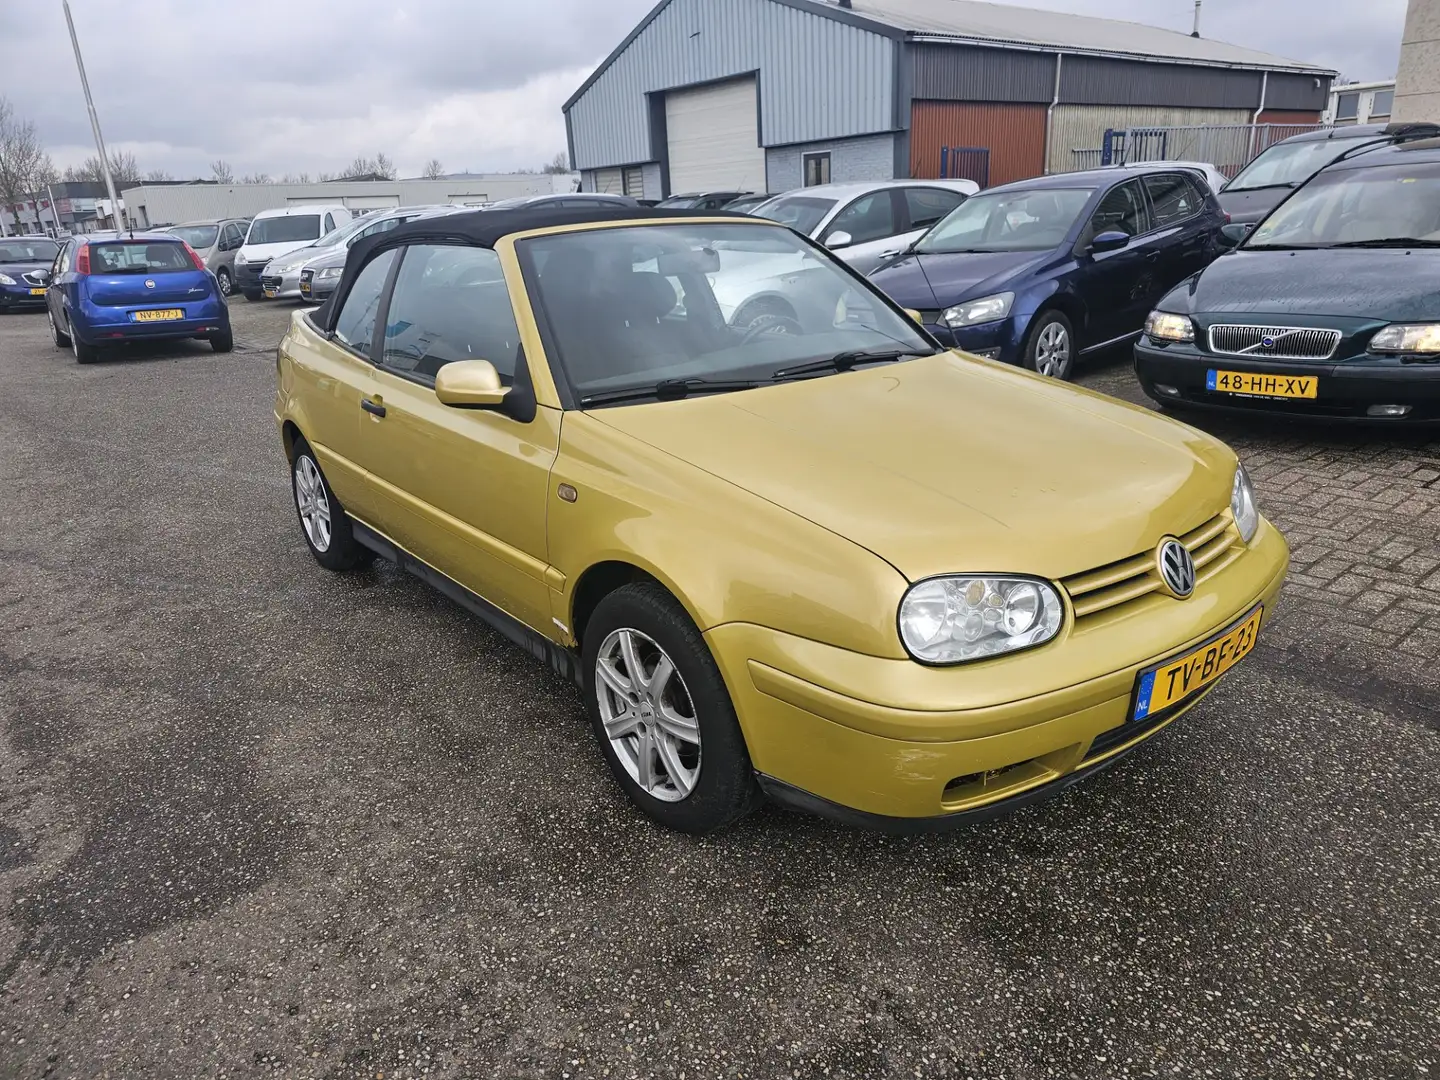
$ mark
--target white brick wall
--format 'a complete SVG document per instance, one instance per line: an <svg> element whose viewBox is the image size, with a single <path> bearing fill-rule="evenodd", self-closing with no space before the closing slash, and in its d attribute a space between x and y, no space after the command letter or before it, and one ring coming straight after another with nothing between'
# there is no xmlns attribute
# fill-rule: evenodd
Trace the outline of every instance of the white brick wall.
<svg viewBox="0 0 1440 1080"><path fill-rule="evenodd" d="M831 183L894 179L894 135L889 133L778 148L767 149L767 191L778 193L803 186L802 154L828 151L831 155Z"/></svg>

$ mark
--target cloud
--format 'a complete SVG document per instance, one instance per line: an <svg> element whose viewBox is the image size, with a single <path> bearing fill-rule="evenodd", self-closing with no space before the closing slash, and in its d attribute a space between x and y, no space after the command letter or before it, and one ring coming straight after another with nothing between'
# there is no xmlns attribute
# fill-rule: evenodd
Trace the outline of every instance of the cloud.
<svg viewBox="0 0 1440 1080"><path fill-rule="evenodd" d="M500 171L541 165L566 145L560 105L652 6L652 0L314 0L247 0L243 3L154 0L124 5L104 0L70 0L108 145L134 152L142 169L163 168L179 176L207 175L209 161L223 157L239 174L335 171L360 154L387 153L405 175L417 175L429 157L438 157L449 170ZM1352 78L1387 78L1395 73L1405 0L1204 0L1203 34L1335 68ZM6 42L4 92L21 116L35 120L58 165L75 164L94 150L60 5L0 1L0 41ZM1191 0L1021 0L1029 6L1147 22L1189 32Z"/></svg>

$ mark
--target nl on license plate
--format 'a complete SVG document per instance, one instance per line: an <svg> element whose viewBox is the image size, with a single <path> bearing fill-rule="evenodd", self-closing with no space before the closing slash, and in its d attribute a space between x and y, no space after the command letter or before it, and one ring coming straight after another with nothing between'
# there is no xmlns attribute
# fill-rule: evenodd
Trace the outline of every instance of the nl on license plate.
<svg viewBox="0 0 1440 1080"><path fill-rule="evenodd" d="M1317 397L1318 376L1296 376L1276 374L1237 372L1211 369L1207 373L1207 390L1236 394L1277 398L1293 398L1313 399Z"/></svg>
<svg viewBox="0 0 1440 1080"><path fill-rule="evenodd" d="M182 309L153 309L133 312L133 319L138 322L167 321L183 319L185 314Z"/></svg>
<svg viewBox="0 0 1440 1080"><path fill-rule="evenodd" d="M1253 648L1263 615L1263 606L1257 606L1239 622L1205 644L1140 673L1131 720L1142 719L1187 697L1216 680L1240 662Z"/></svg>

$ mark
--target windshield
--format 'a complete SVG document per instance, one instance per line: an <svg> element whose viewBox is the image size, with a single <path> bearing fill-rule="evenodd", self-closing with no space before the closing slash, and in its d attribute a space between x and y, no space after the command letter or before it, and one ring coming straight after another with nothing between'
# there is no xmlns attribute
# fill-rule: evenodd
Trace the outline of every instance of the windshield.
<svg viewBox="0 0 1440 1080"><path fill-rule="evenodd" d="M590 230L522 240L518 245L529 289L552 330L561 367L582 407L590 397L674 380L767 380L780 371L854 350L930 354L935 348L919 330L833 260L787 230L739 221L733 224L677 224Z"/></svg>
<svg viewBox="0 0 1440 1080"><path fill-rule="evenodd" d="M1331 139L1277 144L1264 151L1235 176L1224 189L1227 193L1274 186L1293 187L1302 183L1344 153L1362 144L1363 140L1353 139Z"/></svg>
<svg viewBox="0 0 1440 1080"><path fill-rule="evenodd" d="M812 234L826 216L836 205L836 200L813 196L797 195L779 196L750 210L751 215L764 218L784 224L807 236Z"/></svg>
<svg viewBox="0 0 1440 1080"><path fill-rule="evenodd" d="M90 247L92 273L99 275L110 274L150 274L185 271L192 271L197 268L179 242L126 241L122 242L92 243Z"/></svg>
<svg viewBox="0 0 1440 1080"><path fill-rule="evenodd" d="M166 232L177 237L187 243L197 251L203 251L215 245L219 230L217 225L201 225L199 226L182 226L170 228Z"/></svg>
<svg viewBox="0 0 1440 1080"><path fill-rule="evenodd" d="M1250 249L1289 247L1324 247L1407 239L1440 244L1440 164L1392 165L1362 169L1344 169L1319 175L1279 207L1252 234L1243 247Z"/></svg>
<svg viewBox="0 0 1440 1080"><path fill-rule="evenodd" d="M1062 244L1094 193L1091 189L1026 189L1011 191L998 191L972 196L931 229L914 247L917 253L944 253L1049 250Z"/></svg>
<svg viewBox="0 0 1440 1080"><path fill-rule="evenodd" d="M701 201L699 196L674 196L661 200L656 204L657 208L680 209L687 209L695 207Z"/></svg>
<svg viewBox="0 0 1440 1080"><path fill-rule="evenodd" d="M58 252L58 245L46 239L9 237L0 240L0 263L53 262Z"/></svg>
<svg viewBox="0 0 1440 1080"><path fill-rule="evenodd" d="M260 218L252 222L245 243L251 245L291 242L313 241L320 236L321 217L317 215L292 215L283 217Z"/></svg>
<svg viewBox="0 0 1440 1080"><path fill-rule="evenodd" d="M335 228L316 241L312 246L319 248L337 246L352 237L363 229L375 224L377 218L373 215L366 215L353 220Z"/></svg>

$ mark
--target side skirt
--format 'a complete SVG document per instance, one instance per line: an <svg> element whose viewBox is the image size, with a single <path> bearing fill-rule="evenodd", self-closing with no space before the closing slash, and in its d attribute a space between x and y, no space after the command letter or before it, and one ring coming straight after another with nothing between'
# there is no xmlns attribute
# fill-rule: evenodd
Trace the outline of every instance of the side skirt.
<svg viewBox="0 0 1440 1080"><path fill-rule="evenodd" d="M583 686L579 658L573 651L555 644L530 627L459 583L438 571L363 523L351 518L352 528L356 541L429 585L477 617L513 643L525 649L557 674L578 686Z"/></svg>

